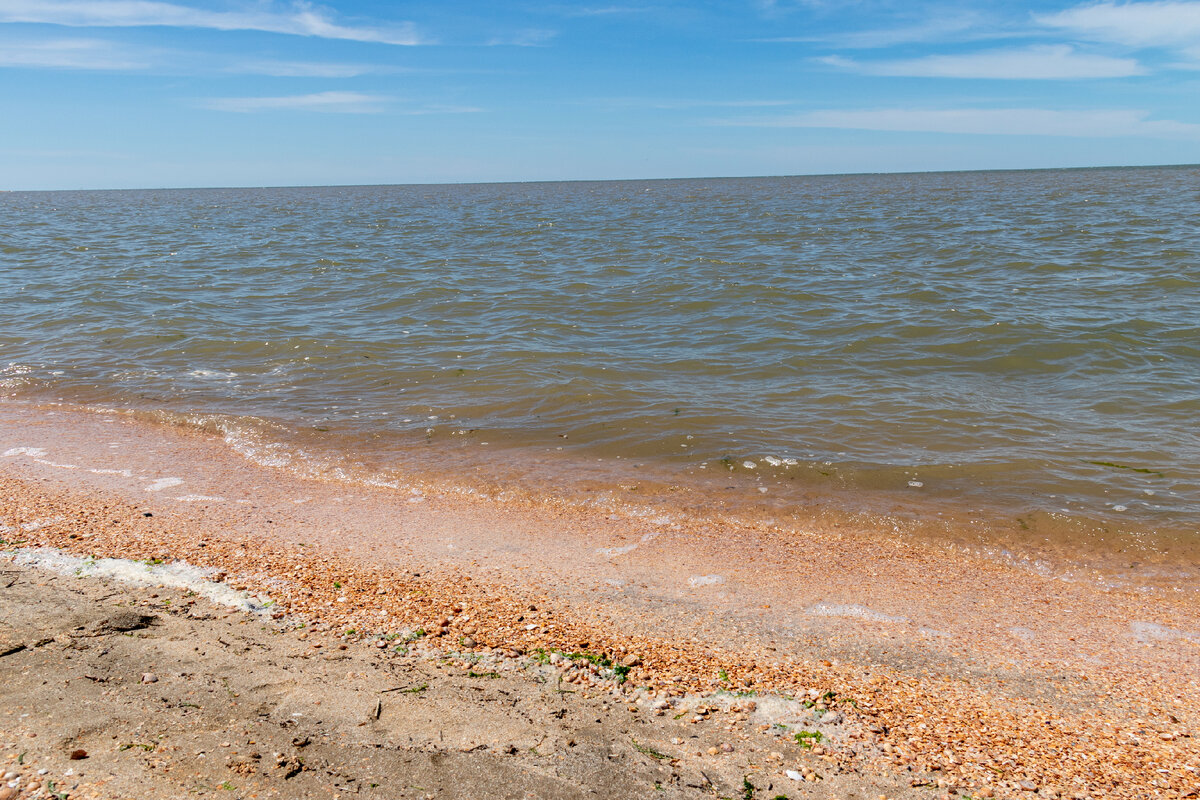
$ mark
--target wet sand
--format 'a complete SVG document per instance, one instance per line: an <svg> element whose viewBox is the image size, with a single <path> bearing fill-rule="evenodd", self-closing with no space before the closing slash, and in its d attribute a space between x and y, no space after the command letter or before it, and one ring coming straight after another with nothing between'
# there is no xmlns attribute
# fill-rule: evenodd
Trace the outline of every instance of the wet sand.
<svg viewBox="0 0 1200 800"><path fill-rule="evenodd" d="M797 533L673 516L643 516L635 506L561 504L410 486L387 489L312 478L247 462L212 436L131 422L126 416L0 405L3 538L80 553L185 561L222 570L235 584L268 594L279 614L300 615L318 626L383 634L421 626L435 642L456 645L467 635L480 646L523 655L556 648L630 663L626 687L651 687L655 698L705 691L780 692L819 703L846 720L846 733L827 755L844 770L887 771L913 782L977 796L1184 797L1200 788L1196 732L1200 717L1200 612L1194 575L1171 588L1118 583L1077 565L990 558L951 545L899 536L889 540L850 528Z"/></svg>

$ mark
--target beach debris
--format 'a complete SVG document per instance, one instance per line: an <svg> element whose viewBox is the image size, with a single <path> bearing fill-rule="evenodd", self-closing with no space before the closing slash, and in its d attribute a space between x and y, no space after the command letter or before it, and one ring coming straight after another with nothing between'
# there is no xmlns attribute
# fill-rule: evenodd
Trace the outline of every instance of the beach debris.
<svg viewBox="0 0 1200 800"><path fill-rule="evenodd" d="M102 635L117 632L125 632L142 629L149 626L156 618L154 614L143 613L125 609L121 609L94 624L91 629L94 635Z"/></svg>
<svg viewBox="0 0 1200 800"><path fill-rule="evenodd" d="M305 768L303 764L296 756L288 756L282 753L276 753L275 756L277 768L283 771L283 775L284 779L289 779L298 774Z"/></svg>

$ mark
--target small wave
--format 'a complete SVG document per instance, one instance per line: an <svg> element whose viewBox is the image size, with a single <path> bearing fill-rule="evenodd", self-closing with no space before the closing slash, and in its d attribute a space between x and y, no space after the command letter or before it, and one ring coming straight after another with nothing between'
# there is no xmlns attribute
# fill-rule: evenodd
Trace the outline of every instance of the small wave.
<svg viewBox="0 0 1200 800"><path fill-rule="evenodd" d="M890 615L875 611L865 606L854 604L817 603L806 609L806 613L814 616L851 618L870 622L893 623L903 623L909 621L906 617Z"/></svg>
<svg viewBox="0 0 1200 800"><path fill-rule="evenodd" d="M52 548L21 548L8 553L17 563L46 569L65 575L116 579L137 585L150 586L160 585L193 591L219 604L249 612L264 612L270 605L270 601L261 596L253 596L234 590L226 584L213 582L210 578L217 570L195 566L183 561L159 564L114 558L77 557Z"/></svg>

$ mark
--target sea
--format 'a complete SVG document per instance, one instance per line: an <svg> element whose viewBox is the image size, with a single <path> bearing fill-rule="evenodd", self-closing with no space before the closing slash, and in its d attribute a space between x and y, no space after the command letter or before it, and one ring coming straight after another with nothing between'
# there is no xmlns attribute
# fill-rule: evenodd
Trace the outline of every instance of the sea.
<svg viewBox="0 0 1200 800"><path fill-rule="evenodd" d="M753 519L785 527L852 526L881 535L937 535L983 548L1058 547L1200 566L1200 166L1178 167L592 182L0 193L0 394L5 402L124 412L139 421L207 432L265 466L403 491L415 481L583 503L621 501L733 523Z"/></svg>

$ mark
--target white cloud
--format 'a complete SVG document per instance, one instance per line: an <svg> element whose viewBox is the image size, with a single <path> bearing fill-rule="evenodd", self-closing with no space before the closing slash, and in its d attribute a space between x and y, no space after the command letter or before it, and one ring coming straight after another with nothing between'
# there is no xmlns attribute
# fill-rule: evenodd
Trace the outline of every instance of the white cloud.
<svg viewBox="0 0 1200 800"><path fill-rule="evenodd" d="M834 56L820 59L823 63L870 75L978 79L1080 79L1124 77L1146 74L1136 60L1080 53L1067 45L1050 45L1013 49L1003 49L955 55L932 55L914 59L864 62Z"/></svg>
<svg viewBox="0 0 1200 800"><path fill-rule="evenodd" d="M35 23L79 27L124 27L161 26L226 30L252 30L284 34L400 45L425 44L412 24L406 22L386 26L360 27L340 25L321 10L305 2L297 2L277 10L258 5L243 11L214 11L152 0L0 0L0 22Z"/></svg>
<svg viewBox="0 0 1200 800"><path fill-rule="evenodd" d="M481 113L483 109L476 107L439 104L419 105L403 105L396 98L348 91L330 91L318 93L286 96L258 97L233 97L209 98L199 101L200 106L211 110L244 113L268 111L299 111L364 114L388 111L400 114L417 116L439 114Z"/></svg>
<svg viewBox="0 0 1200 800"><path fill-rule="evenodd" d="M760 39L756 41L810 43L821 42L847 49L861 49L884 48L902 44L948 41L958 42L998 36L989 20L974 12L963 12L947 15L941 15L919 23L894 27L845 32L824 36L787 36Z"/></svg>
<svg viewBox="0 0 1200 800"><path fill-rule="evenodd" d="M582 98L576 104L602 107L610 110L614 109L645 108L660 110L683 110L711 107L746 108L787 106L796 104L795 100L765 99L723 100L712 100L688 98L672 99L633 97Z"/></svg>
<svg viewBox="0 0 1200 800"><path fill-rule="evenodd" d="M382 96L353 92L330 91L303 95L268 97L242 97L210 98L201 102L202 107L213 110L244 113L275 110L294 110L333 113L379 113L390 99Z"/></svg>
<svg viewBox="0 0 1200 800"><path fill-rule="evenodd" d="M1075 35L1095 41L1102 41L1142 47L1165 47L1200 44L1200 2L1176 2L1168 0L1161 2L1143 2L1121 3L1105 2L1083 5L1052 14L1035 15L1034 20L1045 26L1066 29Z"/></svg>
<svg viewBox="0 0 1200 800"><path fill-rule="evenodd" d="M1096 137L1144 137L1200 139L1200 125L1169 120L1150 120L1148 111L1119 109L1063 111L1031 108L1009 108L1005 109L895 109L819 110L778 117L748 118L716 121L716 124L743 126L850 129L898 132L918 132L984 135Z"/></svg>
<svg viewBox="0 0 1200 800"><path fill-rule="evenodd" d="M350 78L378 71L375 67L369 65L320 62L255 61L239 64L229 68L230 72L254 74L281 77Z"/></svg>
<svg viewBox="0 0 1200 800"><path fill-rule="evenodd" d="M610 6L606 7L580 8L567 7L560 10L565 16L583 17L591 17L645 13L650 10L648 7L628 6Z"/></svg>
<svg viewBox="0 0 1200 800"><path fill-rule="evenodd" d="M428 106L398 109L398 113L405 115L418 116L442 114L483 113L484 109L479 107L467 106L443 105L430 105Z"/></svg>
<svg viewBox="0 0 1200 800"><path fill-rule="evenodd" d="M137 70L149 66L142 60L131 58L107 41L92 39L58 39L36 42L5 42L0 45L0 67L21 67L101 70Z"/></svg>
<svg viewBox="0 0 1200 800"><path fill-rule="evenodd" d="M557 31L542 29L527 29L506 35L492 37L485 43L489 46L512 46L529 47L544 46L552 39L557 36Z"/></svg>

